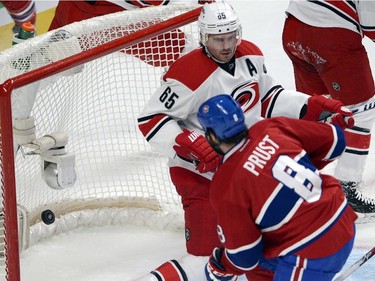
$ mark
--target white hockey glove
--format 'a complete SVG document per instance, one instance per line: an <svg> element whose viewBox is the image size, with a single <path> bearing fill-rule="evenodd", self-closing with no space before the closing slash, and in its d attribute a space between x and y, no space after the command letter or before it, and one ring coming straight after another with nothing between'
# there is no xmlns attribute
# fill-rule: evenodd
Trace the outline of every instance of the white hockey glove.
<svg viewBox="0 0 375 281"><path fill-rule="evenodd" d="M221 260L224 250L224 248L215 248L212 253L208 262L205 268L206 279L209 281L233 281L237 280L238 275L232 275L234 274L227 273L225 267L222 265Z"/></svg>
<svg viewBox="0 0 375 281"><path fill-rule="evenodd" d="M32 116L28 118L16 119L13 122L13 128L14 138L17 144L20 145L24 145L30 143L34 140L36 139L35 130L36 130L35 125L35 120Z"/></svg>

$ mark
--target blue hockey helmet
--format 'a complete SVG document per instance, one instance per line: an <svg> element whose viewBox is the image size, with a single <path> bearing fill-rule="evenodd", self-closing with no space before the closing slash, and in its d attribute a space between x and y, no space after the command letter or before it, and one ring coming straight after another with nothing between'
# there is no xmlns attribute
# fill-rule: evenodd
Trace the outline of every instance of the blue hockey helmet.
<svg viewBox="0 0 375 281"><path fill-rule="evenodd" d="M200 107L198 111L197 117L205 132L209 129L212 129L220 140L223 140L231 137L247 129L245 122L244 114L241 108L239 103L233 99L230 95L222 94L213 97L204 102Z"/></svg>

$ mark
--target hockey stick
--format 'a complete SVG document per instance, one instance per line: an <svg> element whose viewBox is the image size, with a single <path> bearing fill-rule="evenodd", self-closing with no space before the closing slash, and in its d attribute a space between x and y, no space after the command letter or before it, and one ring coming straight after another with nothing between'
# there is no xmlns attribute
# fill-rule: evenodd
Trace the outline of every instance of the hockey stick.
<svg viewBox="0 0 375 281"><path fill-rule="evenodd" d="M375 108L375 102L371 102L369 103L353 109L352 110L353 115L355 115L359 113L361 113L368 110L373 109ZM358 131L361 131L366 133L370 133L370 131L369 129L357 126L353 126L352 129L354 129Z"/></svg>
<svg viewBox="0 0 375 281"><path fill-rule="evenodd" d="M375 109L375 101L368 103L355 108L352 108L351 110L353 114L354 115L373 109ZM320 117L319 120L319 121L326 122L333 114L330 112L323 112ZM353 126L352 129L363 132L368 133L371 131L369 129L357 126ZM350 117L344 117L344 119L348 118Z"/></svg>
<svg viewBox="0 0 375 281"><path fill-rule="evenodd" d="M373 248L361 258L357 261L345 271L338 276L338 277L333 280L335 281L340 281L344 280L360 267L366 262L373 256L375 255L375 247Z"/></svg>
<svg viewBox="0 0 375 281"><path fill-rule="evenodd" d="M373 102L371 102L367 104L365 104L359 107L355 108L352 109L352 111L354 115L365 111L370 110L375 108L375 101Z"/></svg>

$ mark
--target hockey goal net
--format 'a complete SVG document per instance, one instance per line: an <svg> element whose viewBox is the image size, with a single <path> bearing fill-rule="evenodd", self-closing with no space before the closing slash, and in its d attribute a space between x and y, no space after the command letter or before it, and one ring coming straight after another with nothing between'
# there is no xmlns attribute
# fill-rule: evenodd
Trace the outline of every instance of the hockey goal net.
<svg viewBox="0 0 375 281"><path fill-rule="evenodd" d="M197 5L170 5L117 13L69 25L18 44L0 54L0 118L1 134L0 143L1 155L0 280L20 281L19 253L39 240L76 226L134 222L138 224L151 224L157 220L158 227L180 227L182 220L182 211L179 199L170 181L166 165L167 159L153 151L138 130L137 117L150 96L160 84L162 74L171 63L190 49L198 45L198 33L196 22L201 7ZM68 161L58 158L54 166L47 165L54 147L41 154L27 146L18 146L13 135L13 126L18 119L35 120L36 138L62 131L69 139L64 143L63 156L69 156ZM66 178L59 183L59 175ZM56 168L47 172L47 166ZM42 213L46 222L42 222Z"/></svg>

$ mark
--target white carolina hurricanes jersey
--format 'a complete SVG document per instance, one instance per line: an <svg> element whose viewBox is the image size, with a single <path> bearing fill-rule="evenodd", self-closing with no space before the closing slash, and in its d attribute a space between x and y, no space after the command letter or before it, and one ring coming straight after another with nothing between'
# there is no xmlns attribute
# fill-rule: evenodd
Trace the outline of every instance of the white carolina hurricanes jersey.
<svg viewBox="0 0 375 281"><path fill-rule="evenodd" d="M346 1L342 0L328 1L319 1L298 0L294 1L290 1L289 7L287 9L287 13L291 14L303 22L309 25L319 27L336 27L349 29L362 35L363 37L365 35L374 41L375 39L375 1L360 0Z"/></svg>
<svg viewBox="0 0 375 281"><path fill-rule="evenodd" d="M164 83L155 92L145 107L138 119L139 128L147 140L154 149L170 158L169 165L183 167L197 173L194 164L180 158L173 149L176 136L182 132L182 128L204 133L197 119L197 113L201 104L208 99L219 94L228 94L235 98L241 105L245 115L247 125L250 126L265 117L284 116L298 118L302 107L310 96L294 91L284 90L273 78L266 73L263 54L255 44L242 40L235 53L235 62L226 64L226 69L207 56L201 48L196 49L182 57L173 63L163 78ZM208 178L212 178L212 173L207 173L203 175Z"/></svg>

